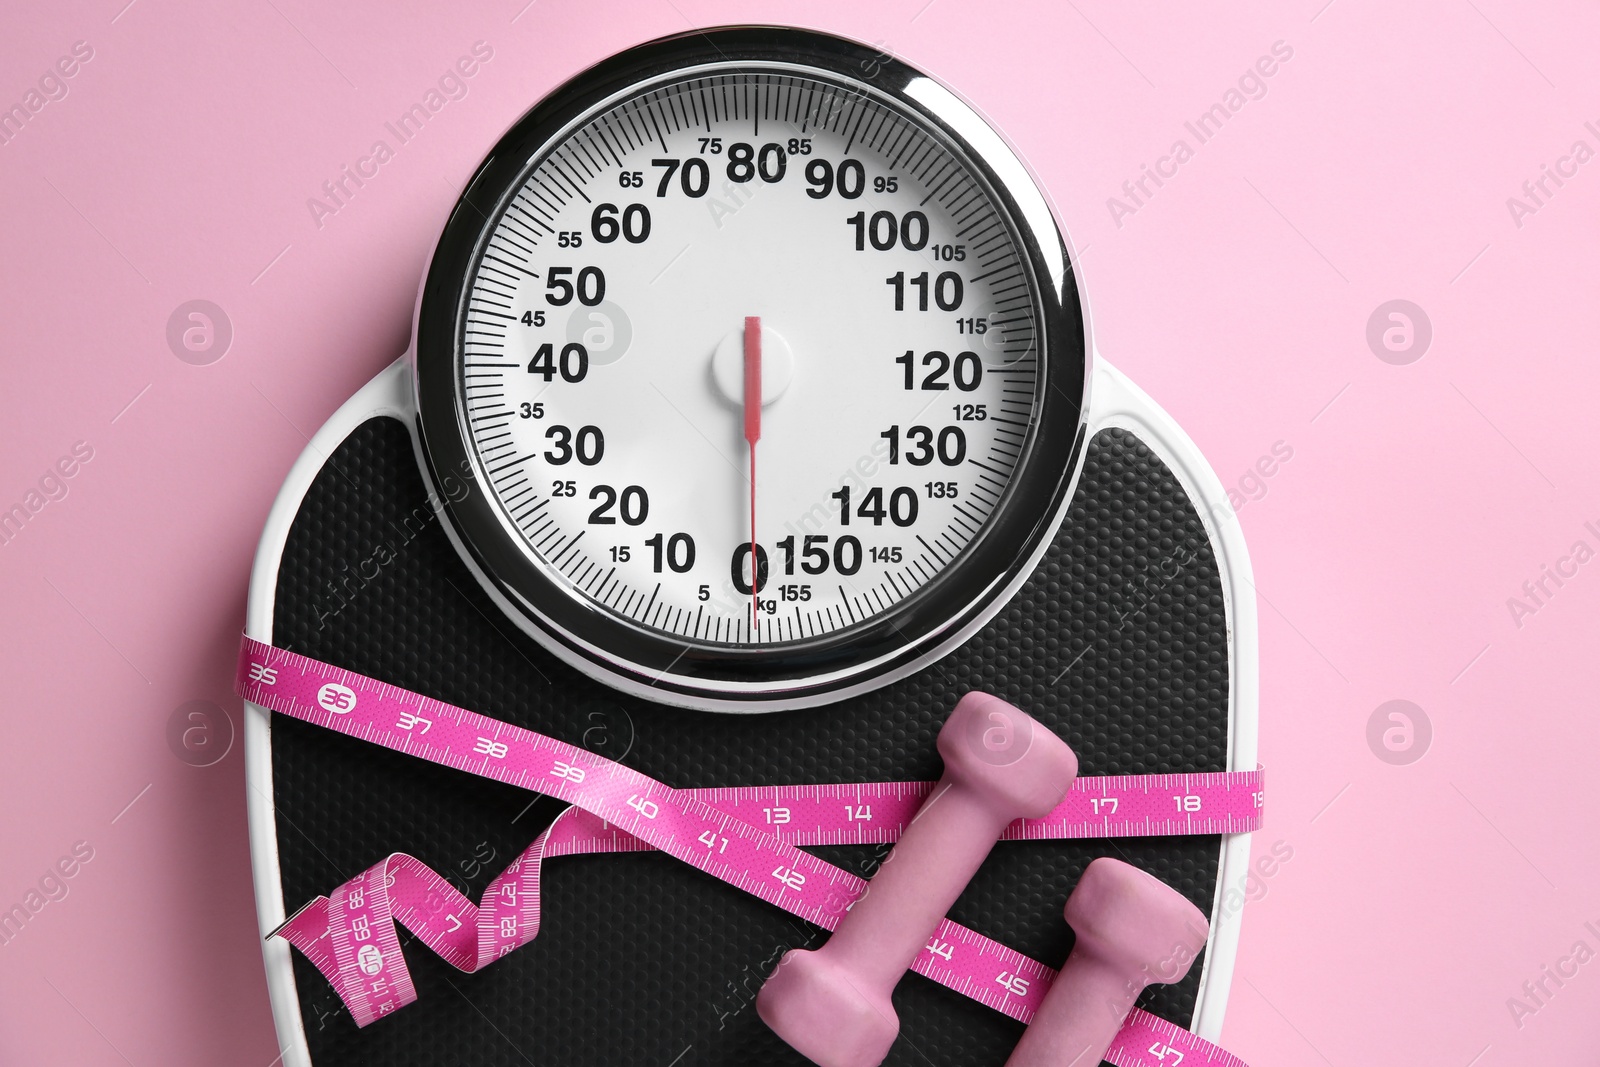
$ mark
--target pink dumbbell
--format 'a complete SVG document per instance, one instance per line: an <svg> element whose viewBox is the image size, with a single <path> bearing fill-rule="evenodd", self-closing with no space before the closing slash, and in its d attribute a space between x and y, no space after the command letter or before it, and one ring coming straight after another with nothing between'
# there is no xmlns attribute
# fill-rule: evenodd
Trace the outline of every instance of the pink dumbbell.
<svg viewBox="0 0 1600 1067"><path fill-rule="evenodd" d="M962 698L939 734L937 746L945 764L943 776L867 887L821 949L789 951L761 989L756 1001L760 1018L791 1046L822 1067L874 1067L885 1058L898 1033L898 1019L890 1001L892 991L1007 826L1018 818L1043 816L1061 802L1077 773L1077 759L1065 742L1017 708L991 695L974 692Z"/></svg>
<svg viewBox="0 0 1600 1067"><path fill-rule="evenodd" d="M1065 905L1065 918L1076 934L1075 946L1026 1032L1007 1061L1006 1067L1097 1067L1140 993L1149 983L1168 984L1181 980L1207 941L1208 925L1203 913L1178 892L1146 872L1114 859L1098 858L1089 865Z"/></svg>

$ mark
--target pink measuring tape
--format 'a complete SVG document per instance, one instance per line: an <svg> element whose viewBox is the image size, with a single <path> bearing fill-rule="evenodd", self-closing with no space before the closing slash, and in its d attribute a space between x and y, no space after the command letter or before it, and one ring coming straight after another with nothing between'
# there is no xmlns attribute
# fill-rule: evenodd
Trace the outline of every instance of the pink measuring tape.
<svg viewBox="0 0 1600 1067"><path fill-rule="evenodd" d="M867 883L796 845L893 842L933 783L887 783L677 790L588 750L245 637L241 647L236 689L244 699L278 712L414 756L560 799L572 805L473 903L419 860L396 852L295 913L275 932L304 953L331 982L361 1027L417 999L393 924L400 922L458 970L474 971L534 939L539 931L539 867L548 856L657 849L830 931ZM1261 825L1262 781L1260 769L1248 772L1080 778L1059 807L1043 819L1014 822L1003 840L1249 832ZM942 922L911 969L1024 1023L1032 1019L1056 971L948 919ZM1135 1008L1105 1058L1120 1067L1166 1067L1194 1054L1190 1062L1245 1067L1238 1058L1172 1024Z"/></svg>

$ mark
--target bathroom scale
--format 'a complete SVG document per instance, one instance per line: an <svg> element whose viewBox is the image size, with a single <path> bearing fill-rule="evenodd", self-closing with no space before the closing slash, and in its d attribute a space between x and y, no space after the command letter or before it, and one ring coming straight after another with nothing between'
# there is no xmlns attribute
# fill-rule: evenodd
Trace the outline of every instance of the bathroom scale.
<svg viewBox="0 0 1600 1067"><path fill-rule="evenodd" d="M295 463L271 508L250 579L246 638L552 737L680 789L726 790L931 781L941 773L934 738L960 695L982 689L1021 707L1071 744L1084 776L1218 774L1256 769L1256 612L1248 556L1221 484L1186 433L1096 350L1071 248L1038 184L1000 134L947 87L876 49L807 30L739 26L656 40L603 61L535 104L488 153L449 216L421 285L410 350L340 406ZM548 857L538 880L543 917L537 939L468 974L400 932L417 1001L361 1027L319 970L274 933L305 905L395 852L409 853L474 901L565 809L564 801L246 704L246 760L254 882L273 1014L285 1064L804 1065L758 1018L754 997L784 951L821 944L825 930L658 851ZM1139 1007L1210 1040L1222 1028L1239 930L1239 909L1223 900L1250 860L1244 833L1167 832L1157 825L1113 837L998 842L949 918L1055 968L1073 945L1061 906L1088 862L1103 855L1130 861L1181 891L1211 920L1203 956L1182 981L1147 989ZM1016 1019L913 973L894 990L902 1030L889 1064L1002 1064L1024 1029ZM843 837L807 850L866 879L889 850Z"/></svg>

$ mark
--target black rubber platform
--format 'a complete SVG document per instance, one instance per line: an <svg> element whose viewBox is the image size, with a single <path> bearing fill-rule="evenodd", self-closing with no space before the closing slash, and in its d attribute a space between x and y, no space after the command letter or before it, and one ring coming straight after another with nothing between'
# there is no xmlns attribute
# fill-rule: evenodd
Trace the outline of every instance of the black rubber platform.
<svg viewBox="0 0 1600 1067"><path fill-rule="evenodd" d="M621 695L563 665L514 628L479 590L430 512L405 427L380 417L357 428L318 476L291 528L279 575L273 636L276 644L590 748L678 787L937 778L936 732L960 694L981 687L1023 707L1070 742L1086 775L1227 770L1228 661L1222 585L1198 516L1170 472L1130 433L1106 430L1092 440L1074 506L1038 571L990 625L949 657L903 682L821 709L742 717L670 709ZM788 947L821 944L825 933L658 853L554 859L545 865L543 927L537 940L476 975L461 975L402 932L420 1001L360 1032L319 973L295 953L300 1002L313 1059L320 1065L538 1064L571 1067L805 1065L759 1021L752 1002L765 976ZM475 898L560 810L557 802L380 749L288 718L273 716L273 773L284 900L290 911L396 850L414 853ZM1209 914L1217 876L1217 837L1000 844L952 911L953 918L1054 966L1072 946L1060 909L1083 867L1098 855L1120 856L1176 886ZM911 973L894 994L903 1029L888 1064L965 1067L1004 1063L1022 1025ZM1142 1007L1187 1025L1201 966L1180 985L1147 990ZM834 847L814 851L868 876L887 847Z"/></svg>

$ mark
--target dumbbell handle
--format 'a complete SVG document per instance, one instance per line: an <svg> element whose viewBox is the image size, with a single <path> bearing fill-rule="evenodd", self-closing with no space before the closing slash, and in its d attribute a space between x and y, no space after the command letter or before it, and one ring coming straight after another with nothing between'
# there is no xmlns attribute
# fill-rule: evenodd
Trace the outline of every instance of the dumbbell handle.
<svg viewBox="0 0 1600 1067"><path fill-rule="evenodd" d="M1205 947L1209 930L1204 914L1180 893L1142 870L1112 858L1100 857L1089 864L1065 906L1064 916L1076 934L1075 946L1008 1061L1006 1067L1097 1067L1141 992L1151 983L1169 984L1181 980Z"/></svg>
<svg viewBox="0 0 1600 1067"><path fill-rule="evenodd" d="M1089 953L1075 949L1046 995L1044 1002L1007 1061L1005 1067L1097 1067L1145 985L1131 983L1123 970Z"/></svg>
<svg viewBox="0 0 1600 1067"><path fill-rule="evenodd" d="M891 989L926 945L926 931L934 929L969 882L1013 817L946 772L872 879L864 895L855 902L845 920L827 943L827 951L850 972Z"/></svg>

